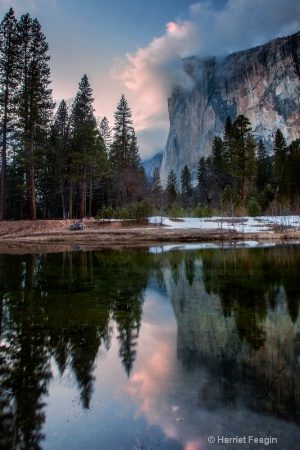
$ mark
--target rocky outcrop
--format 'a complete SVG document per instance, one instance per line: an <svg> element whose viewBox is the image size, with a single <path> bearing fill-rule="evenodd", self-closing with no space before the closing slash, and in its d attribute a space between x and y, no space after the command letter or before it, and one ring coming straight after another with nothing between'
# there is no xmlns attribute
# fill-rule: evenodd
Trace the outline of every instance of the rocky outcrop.
<svg viewBox="0 0 300 450"><path fill-rule="evenodd" d="M170 169L174 170L179 179L183 168L186 163L193 174L193 179L196 180L197 166L201 156L206 156L210 154L212 141L215 135L222 136L227 115L233 120L240 114L246 115L251 122L254 135L256 139L262 138L265 142L267 149L272 150L275 133L278 127L282 132L288 143L300 137L300 32L291 36L277 39L258 47L232 54L224 58L212 58L204 60L197 57L186 58L183 63L187 74L193 81L194 88L188 92L175 88L168 102L170 125L169 133L161 167L161 180L165 185Z"/></svg>
<svg viewBox="0 0 300 450"><path fill-rule="evenodd" d="M160 152L156 154L151 158L146 160L142 163L144 168L147 179L151 181L153 178L154 171L156 167L159 169L160 169L163 156L163 154L164 153Z"/></svg>

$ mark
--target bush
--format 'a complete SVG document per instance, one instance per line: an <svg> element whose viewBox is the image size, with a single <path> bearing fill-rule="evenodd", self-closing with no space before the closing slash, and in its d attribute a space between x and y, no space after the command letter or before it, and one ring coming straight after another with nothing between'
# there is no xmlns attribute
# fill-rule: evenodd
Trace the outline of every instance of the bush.
<svg viewBox="0 0 300 450"><path fill-rule="evenodd" d="M249 216L253 217L261 215L262 211L261 207L255 197L253 197L248 201L247 205L247 209Z"/></svg>
<svg viewBox="0 0 300 450"><path fill-rule="evenodd" d="M265 211L268 207L274 198L275 194L275 191L270 184L267 184L264 188L260 193L258 197L258 201L262 209L262 211Z"/></svg>
<svg viewBox="0 0 300 450"><path fill-rule="evenodd" d="M212 217L213 213L213 211L211 207L207 206L197 206L193 212L193 217L197 218Z"/></svg>
<svg viewBox="0 0 300 450"><path fill-rule="evenodd" d="M177 219L184 216L184 211L181 205L180 204L175 202L176 203L173 203L169 209L168 214L169 218L172 219Z"/></svg>
<svg viewBox="0 0 300 450"><path fill-rule="evenodd" d="M126 220L129 219L129 212L127 208L117 208L115 215L116 219L122 220Z"/></svg>
<svg viewBox="0 0 300 450"><path fill-rule="evenodd" d="M233 215L235 217L243 217L248 215L248 211L247 210L244 206L240 205L238 205L234 208Z"/></svg>
<svg viewBox="0 0 300 450"><path fill-rule="evenodd" d="M105 220L110 220L115 218L115 212L113 208L111 207L107 207L103 205L96 215L96 219Z"/></svg>
<svg viewBox="0 0 300 450"><path fill-rule="evenodd" d="M143 200L143 201L136 203L131 204L129 207L129 212L130 218L138 222L147 222L149 217L151 216L153 209L151 205L147 200Z"/></svg>

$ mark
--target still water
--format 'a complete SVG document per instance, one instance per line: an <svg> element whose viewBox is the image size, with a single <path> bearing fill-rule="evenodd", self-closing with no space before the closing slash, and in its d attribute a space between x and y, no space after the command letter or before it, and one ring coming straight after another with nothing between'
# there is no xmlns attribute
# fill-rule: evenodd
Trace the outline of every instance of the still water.
<svg viewBox="0 0 300 450"><path fill-rule="evenodd" d="M108 250L89 252L79 251L51 254L2 254L0 259L0 449L102 449L107 450L156 449L170 450L261 449L298 449L300 438L300 319L298 314L300 298L300 245L283 245L251 249L234 247L209 249L185 250L177 248L166 251L156 248L119 251Z"/></svg>

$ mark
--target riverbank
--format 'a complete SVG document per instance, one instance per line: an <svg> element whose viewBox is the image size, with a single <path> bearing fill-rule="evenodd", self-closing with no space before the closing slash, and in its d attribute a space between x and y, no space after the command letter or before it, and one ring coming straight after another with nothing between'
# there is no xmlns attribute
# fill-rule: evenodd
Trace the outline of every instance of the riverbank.
<svg viewBox="0 0 300 450"><path fill-rule="evenodd" d="M290 215L279 221L278 219L262 218L257 219L241 218L182 219L176 220L164 219L162 225L157 218L152 218L152 223L147 224L138 224L119 222L105 222L89 219L83 221L84 229L79 231L71 231L70 227L75 220L48 220L26 221L6 221L0 222L0 253L12 252L35 251L43 252L48 251L54 252L63 251L69 251L79 249L86 250L112 246L124 247L140 245L152 246L157 245L181 243L226 242L255 241L260 243L269 242L300 242L300 233L299 218L293 220Z"/></svg>

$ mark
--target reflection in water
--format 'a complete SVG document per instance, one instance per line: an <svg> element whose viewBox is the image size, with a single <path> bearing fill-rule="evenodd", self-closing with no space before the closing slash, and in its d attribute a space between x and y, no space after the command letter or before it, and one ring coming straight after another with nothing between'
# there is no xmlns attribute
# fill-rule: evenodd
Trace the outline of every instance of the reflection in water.
<svg viewBox="0 0 300 450"><path fill-rule="evenodd" d="M300 436L299 345L300 320L298 316L300 297L298 283L300 260L300 248L296 246L278 246L258 249L224 249L172 252L155 254L146 250L87 252L27 255L0 255L0 448L41 448L44 441L50 449L52 443L47 440L47 396L57 370L61 377L70 372L78 390L82 410L90 410L97 380L96 362L102 350L109 356L114 341L118 347L118 357L127 378L117 380L118 391L128 395L136 409L128 429L135 426L137 412L159 430L162 448L208 449L207 436L215 434L229 436L253 434L260 432L287 439L291 449ZM177 324L177 333L162 307L165 297L172 305ZM135 448L127 435L128 440L113 448ZM113 362L110 369L112 378L116 368Z"/></svg>
<svg viewBox="0 0 300 450"><path fill-rule="evenodd" d="M1 319L0 376L1 393L0 404L1 411L0 446L7 448L38 448L43 437L42 430L45 421L44 402L51 376L50 361L53 356L61 375L68 365L71 369L79 389L82 406L88 409L93 391L93 365L99 349L102 344L107 350L110 345L113 319L118 330L119 356L127 374L130 374L136 355L136 348L142 313L143 293L147 285L148 273L142 252L134 252L122 254L108 253L81 253L38 255L1 255Z"/></svg>

